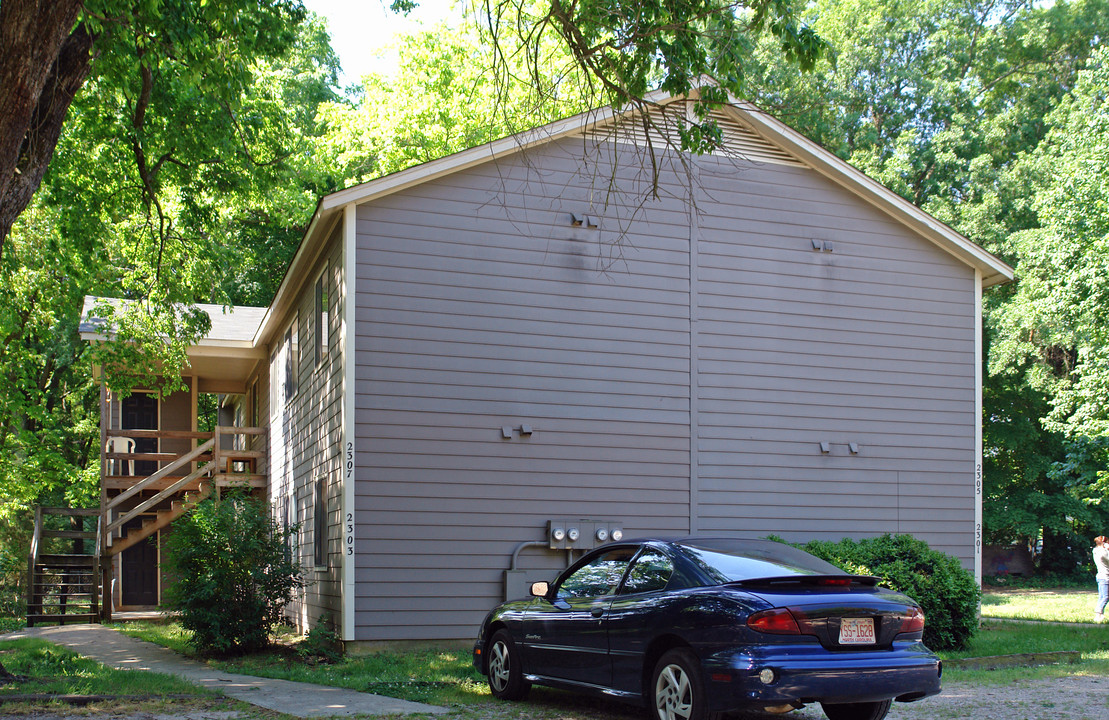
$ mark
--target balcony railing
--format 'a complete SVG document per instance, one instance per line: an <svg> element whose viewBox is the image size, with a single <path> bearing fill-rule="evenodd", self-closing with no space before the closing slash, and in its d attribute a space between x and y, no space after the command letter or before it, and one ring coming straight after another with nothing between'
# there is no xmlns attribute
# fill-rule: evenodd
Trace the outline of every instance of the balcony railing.
<svg viewBox="0 0 1109 720"><path fill-rule="evenodd" d="M212 433L157 430L106 430L105 437L205 440L190 450L179 454L156 452L102 452L104 480L101 510L105 535L102 541L109 546L120 534L124 525L186 490L199 489L201 480L208 479L217 487L228 485L264 486L264 477L256 473L257 465L264 455L261 451L222 447L224 437L253 436L264 433L263 428L217 426ZM107 475L113 462L119 468L132 467L139 461L159 462L160 467L150 475ZM156 491L153 495L143 498L144 491ZM134 505L134 498L141 500Z"/></svg>

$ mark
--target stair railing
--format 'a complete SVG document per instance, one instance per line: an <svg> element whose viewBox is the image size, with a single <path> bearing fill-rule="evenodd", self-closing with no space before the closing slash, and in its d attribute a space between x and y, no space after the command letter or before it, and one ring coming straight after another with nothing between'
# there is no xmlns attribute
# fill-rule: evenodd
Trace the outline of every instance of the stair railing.
<svg viewBox="0 0 1109 720"><path fill-rule="evenodd" d="M110 544L113 534L129 521L154 506L171 497L181 489L208 473L216 467L216 462L211 460L199 468L173 483L112 521L109 522L106 529L108 544ZM210 449L214 441L210 440L154 474L115 497L105 507L105 514L109 513L125 499L130 497L140 490L159 480L173 470L190 461Z"/></svg>
<svg viewBox="0 0 1109 720"><path fill-rule="evenodd" d="M91 580L92 584L91 609L93 614L101 617L100 608L100 600L102 589L101 577L103 571L101 567L101 555L103 515L96 515L96 534L94 550L94 567ZM106 604L111 605L110 601Z"/></svg>
<svg viewBox="0 0 1109 720"><path fill-rule="evenodd" d="M200 456L212 450L215 445L215 438L213 437L160 469L148 477L138 482L112 498L105 508L113 508L129 498L142 491L148 489L153 484L168 476L174 471L186 465L195 460Z"/></svg>
<svg viewBox="0 0 1109 720"><path fill-rule="evenodd" d="M35 590L36 586L35 577L35 571L38 560L39 549L43 526L43 515L41 506L36 506L34 528L28 559L27 590L27 614L31 615L37 606Z"/></svg>

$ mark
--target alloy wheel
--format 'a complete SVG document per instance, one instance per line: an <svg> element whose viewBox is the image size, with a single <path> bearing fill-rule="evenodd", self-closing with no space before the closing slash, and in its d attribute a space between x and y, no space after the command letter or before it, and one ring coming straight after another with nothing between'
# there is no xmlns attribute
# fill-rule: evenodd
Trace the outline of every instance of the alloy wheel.
<svg viewBox="0 0 1109 720"><path fill-rule="evenodd" d="M688 675L680 665L674 664L668 664L659 674L655 689L655 701L658 712L658 717L664 720L688 720L692 714L694 701L691 683Z"/></svg>
<svg viewBox="0 0 1109 720"><path fill-rule="evenodd" d="M503 641L497 641L492 645L489 661L489 677L494 689L499 692L503 692L508 685L511 671L509 649Z"/></svg>

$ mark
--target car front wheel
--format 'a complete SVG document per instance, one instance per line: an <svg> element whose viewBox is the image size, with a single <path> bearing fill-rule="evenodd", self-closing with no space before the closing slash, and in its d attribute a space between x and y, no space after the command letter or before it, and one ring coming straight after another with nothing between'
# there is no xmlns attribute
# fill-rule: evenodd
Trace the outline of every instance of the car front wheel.
<svg viewBox="0 0 1109 720"><path fill-rule="evenodd" d="M653 694L651 704L653 716L656 720L705 720L707 713L699 662L690 650L683 648L675 648L664 653L656 665L653 673L651 686Z"/></svg>
<svg viewBox="0 0 1109 720"><path fill-rule="evenodd" d="M891 707L892 700L884 701L837 704L821 704L825 715L831 720L883 720Z"/></svg>
<svg viewBox="0 0 1109 720"><path fill-rule="evenodd" d="M502 628L494 634L488 646L487 665L488 684L493 695L501 700L520 700L526 696L531 686L524 680L520 660L520 654L508 632Z"/></svg>

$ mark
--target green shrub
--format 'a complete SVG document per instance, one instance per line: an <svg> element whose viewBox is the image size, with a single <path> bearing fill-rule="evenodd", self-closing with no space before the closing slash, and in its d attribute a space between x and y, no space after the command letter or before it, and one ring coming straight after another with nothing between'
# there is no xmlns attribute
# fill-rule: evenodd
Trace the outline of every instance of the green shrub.
<svg viewBox="0 0 1109 720"><path fill-rule="evenodd" d="M325 614L317 620L316 625L310 629L305 639L296 645L296 654L309 665L324 663L335 663L343 658L342 645L334 629L330 615Z"/></svg>
<svg viewBox="0 0 1109 720"><path fill-rule="evenodd" d="M977 629L980 591L972 575L963 569L956 558L932 549L924 542L907 535L888 535L859 541L844 539L839 542L813 541L798 547L850 572L879 577L882 585L906 594L920 604L925 614L924 642L933 650L951 650L964 648Z"/></svg>
<svg viewBox="0 0 1109 720"><path fill-rule="evenodd" d="M180 612L181 625L192 634L191 643L200 654L219 655L254 651L268 644L271 632L296 590L304 586L299 565L288 556L287 543L296 528L282 530L270 518L263 503L240 494L232 494L218 500L205 500L174 524L166 546L166 566L171 579L167 594L169 607Z"/></svg>

